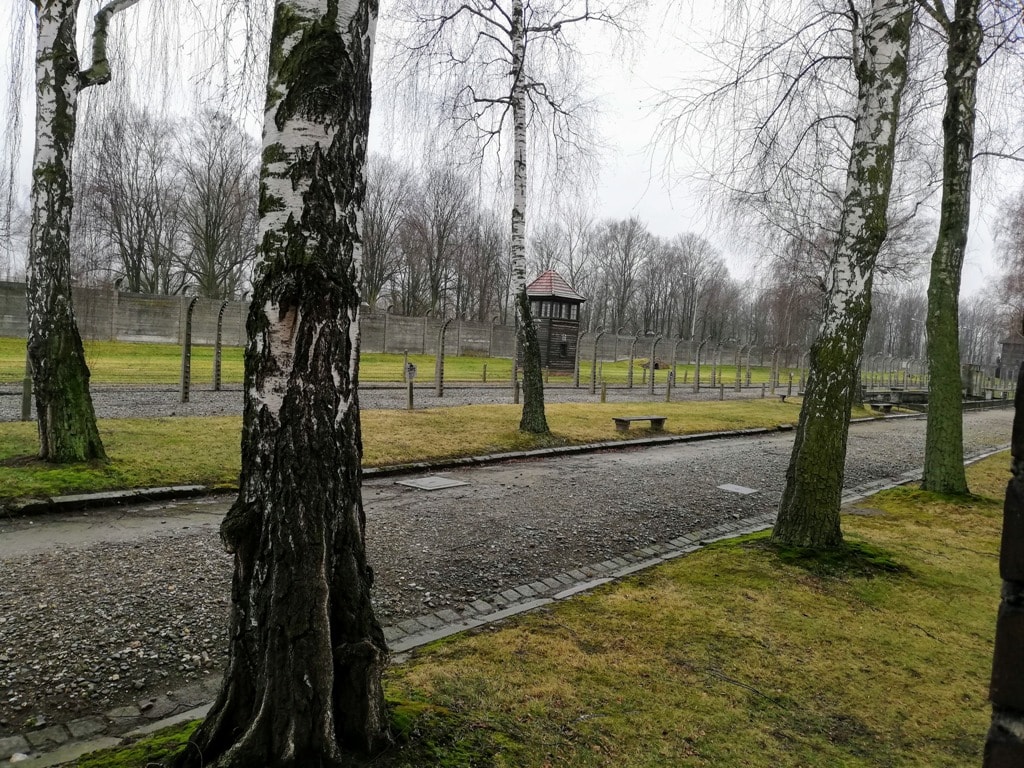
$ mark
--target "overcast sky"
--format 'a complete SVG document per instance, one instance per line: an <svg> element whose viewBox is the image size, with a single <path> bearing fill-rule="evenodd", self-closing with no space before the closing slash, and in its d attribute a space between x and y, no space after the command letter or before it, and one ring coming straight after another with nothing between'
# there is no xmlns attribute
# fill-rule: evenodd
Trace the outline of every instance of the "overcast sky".
<svg viewBox="0 0 1024 768"><path fill-rule="evenodd" d="M748 276L757 258L756 249L733 238L728 222L715 217L705 203L703 191L687 164L688 148L675 148L672 172L665 172L668 148L652 144L660 117L654 108L661 91L674 87L702 69L701 58L693 54L716 28L717 22L707 4L698 4L703 10L670 14L658 9L666 3L655 1L634 55L622 59L607 56L601 36L590 37L585 59L592 68L591 91L598 97L599 113L597 126L604 148L598 161L599 177L594 193L596 214L600 218L621 218L636 214L654 233L666 237L689 231L704 235L722 249L735 276ZM992 229L998 214L998 197L1011 191L1020 180L1009 169L996 170L1006 176L987 185L986 206L976 202L964 276L964 294L983 290L998 272L993 256ZM177 49L185 54L169 77L145 78L148 93L171 92L171 96L157 96L182 112L188 111L188 63L197 59L189 55L189 35L185 35ZM134 22L128 34L138 44L131 56L139 73L152 69L146 58L153 46L142 37L149 24ZM374 119L371 146L387 146L388 120ZM30 139L22 145L22 176L26 179L31 146ZM10 30L8 14L0 12L0 41L6 40ZM117 72L107 89L125 89L127 78ZM698 141L715 142L719 137L703 134ZM146 1L124 14L142 13ZM378 93L388 85L378 79L374 86ZM8 142L11 138L8 126L1 140ZM6 62L0 62L0 77L4 77ZM3 125L9 126L8 115L2 115ZM24 116L31 123L31 106ZM121 41L112 44L124 49ZM259 121L250 116L250 125Z"/></svg>

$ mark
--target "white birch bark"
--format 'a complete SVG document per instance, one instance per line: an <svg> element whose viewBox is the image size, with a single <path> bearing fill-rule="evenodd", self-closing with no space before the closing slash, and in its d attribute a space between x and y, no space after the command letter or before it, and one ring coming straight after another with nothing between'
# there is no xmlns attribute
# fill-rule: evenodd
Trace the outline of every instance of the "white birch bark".
<svg viewBox="0 0 1024 768"><path fill-rule="evenodd" d="M887 209L893 169L894 146L901 98L906 81L913 0L874 0L855 47L858 96L855 127L842 214L818 336L812 348L810 373L773 540L789 546L821 547L836 546L842 542L839 518L850 410L853 404L865 332L870 317L872 280L876 257L887 235Z"/></svg>
<svg viewBox="0 0 1024 768"><path fill-rule="evenodd" d="M109 18L139 0L116 0L100 10L93 36L93 67L81 70L75 44L79 0L37 0L35 4L37 41L36 62L36 140L33 163L32 208L27 287L28 350L36 399L41 458L56 462L106 458L97 428L89 388L89 372L76 322L71 285L70 225L74 200L71 171L77 124L79 90L111 79L106 49Z"/></svg>
<svg viewBox="0 0 1024 768"><path fill-rule="evenodd" d="M537 434L547 434L549 430L545 416L543 378L538 338L526 290L526 224L525 215L527 200L527 127L528 122L526 88L526 31L523 0L513 0L511 21L512 69L511 105L513 118L513 193L512 225L511 240L513 284L516 299L518 339L523 361L523 409L520 424L521 430Z"/></svg>
<svg viewBox="0 0 1024 768"><path fill-rule="evenodd" d="M222 539L235 556L229 660L221 694L178 766L340 766L352 764L352 754L372 754L390 742L380 676L387 660L386 644L370 603L371 574L365 555L365 520L361 496L361 431L357 396L361 251L360 230L370 103L370 68L377 9L375 0L277 0L265 115L257 277L248 322L240 494L221 527Z"/></svg>
<svg viewBox="0 0 1024 768"><path fill-rule="evenodd" d="M523 0L512 0L512 75L511 102L513 118L513 198L511 243L512 255L513 287L517 294L526 289L526 255L525 214L527 198L527 108L524 76L525 56L525 31Z"/></svg>

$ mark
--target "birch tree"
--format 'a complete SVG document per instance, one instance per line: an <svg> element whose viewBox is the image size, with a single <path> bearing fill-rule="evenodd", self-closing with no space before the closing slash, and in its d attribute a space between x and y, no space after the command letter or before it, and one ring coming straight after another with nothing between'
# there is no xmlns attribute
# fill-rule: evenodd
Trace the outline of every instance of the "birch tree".
<svg viewBox="0 0 1024 768"><path fill-rule="evenodd" d="M32 222L30 235L27 292L28 316L28 354L31 364L40 442L39 457L55 463L107 458L96 425L89 387L89 373L74 313L71 278L70 229L74 200L71 170L76 135L78 98L83 89L108 82L112 77L107 55L108 27L114 15L135 5L139 0L113 0L98 11L92 36L92 66L82 68L76 45L77 22L80 0L33 0L36 25L36 139L32 175Z"/></svg>
<svg viewBox="0 0 1024 768"><path fill-rule="evenodd" d="M381 681L387 647L370 602L371 571L366 562L361 491L361 441L358 396L361 243L360 221L365 192L364 169L370 110L370 66L377 12L377 0L277 0L271 43L262 157L258 267L248 321L240 492L221 527L222 540L234 556L229 658L222 689L208 716L177 761L178 767L352 766L353 755L375 753L390 741Z"/></svg>
<svg viewBox="0 0 1024 768"><path fill-rule="evenodd" d="M818 335L811 348L809 376L772 541L784 545L820 548L838 546L842 541L839 517L850 412L854 402L866 328L870 318L873 274L876 258L887 235L889 199L900 101L906 82L912 18L913 0L873 0L866 16L857 16L853 62L858 94L844 200Z"/></svg>
<svg viewBox="0 0 1024 768"><path fill-rule="evenodd" d="M428 11L409 5L406 12L414 32L414 40L405 47L415 65L431 73L454 74L455 92L440 97L459 127L472 131L482 146L500 149L510 129L513 196L511 215L511 255L514 302L516 309L518 342L523 361L523 406L520 430L537 434L548 434L537 333L526 291L529 128L546 121L555 156L585 144L583 117L585 106L574 87L578 72L570 36L574 29L590 21L617 28L623 24L624 6L584 1L546 3L541 0L443 0Z"/></svg>
<svg viewBox="0 0 1024 768"><path fill-rule="evenodd" d="M896 141L901 122L915 0L832 0L791 3L763 0L759 3L736 3L722 40L707 51L716 66L708 80L665 93L662 104L665 116L659 136L662 142L716 132L725 139L703 144L706 188L735 224L765 252L782 252L795 242L806 242L810 254L821 240L829 245L828 271L819 278L824 289L817 336L811 352L811 370L774 536L782 544L821 547L840 545L839 513L849 416L870 308L874 274L893 222L909 221L931 188L915 179L894 196L893 172L898 148L904 168L915 144Z"/></svg>

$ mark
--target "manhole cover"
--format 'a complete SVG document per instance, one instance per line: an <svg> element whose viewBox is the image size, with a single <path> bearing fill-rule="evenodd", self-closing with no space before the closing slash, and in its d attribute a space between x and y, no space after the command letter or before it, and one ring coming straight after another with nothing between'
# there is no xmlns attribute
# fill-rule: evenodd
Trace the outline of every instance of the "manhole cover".
<svg viewBox="0 0 1024 768"><path fill-rule="evenodd" d="M436 490L461 486L468 485L468 483L450 478L435 475L407 480L396 481L396 484L420 490Z"/></svg>
<svg viewBox="0 0 1024 768"><path fill-rule="evenodd" d="M718 485L717 488L728 492L744 495L748 495L756 493L758 489L752 489L747 487L731 484Z"/></svg>

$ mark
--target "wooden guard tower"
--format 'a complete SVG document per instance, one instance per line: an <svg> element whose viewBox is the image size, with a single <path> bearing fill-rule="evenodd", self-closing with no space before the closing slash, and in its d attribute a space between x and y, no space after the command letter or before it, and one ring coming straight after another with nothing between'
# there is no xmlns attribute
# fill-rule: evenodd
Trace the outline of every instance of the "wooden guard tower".
<svg viewBox="0 0 1024 768"><path fill-rule="evenodd" d="M562 276L552 270L548 270L527 286L526 291L531 303L531 310L537 330L542 367L552 371L573 373L574 369L579 328L579 307L586 299L577 293Z"/></svg>

